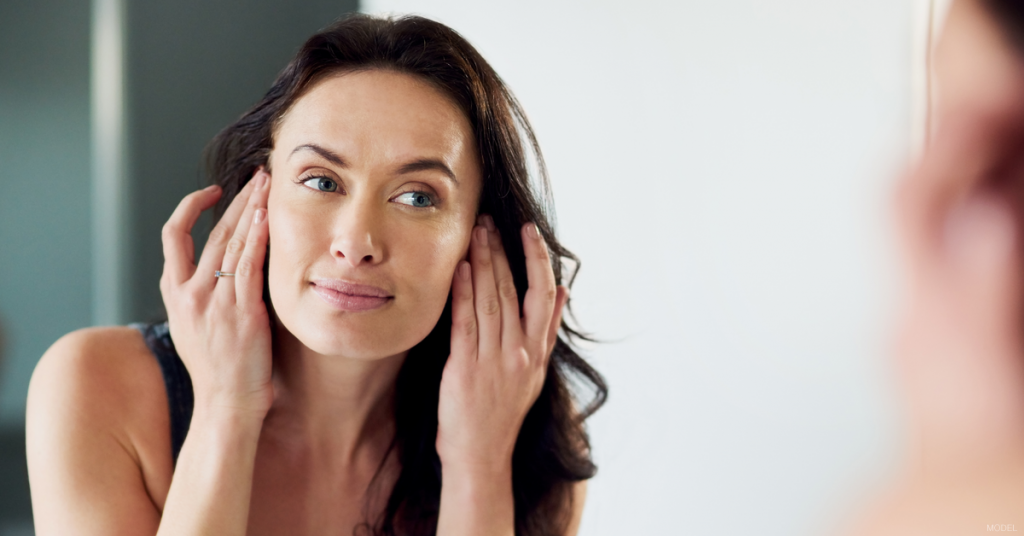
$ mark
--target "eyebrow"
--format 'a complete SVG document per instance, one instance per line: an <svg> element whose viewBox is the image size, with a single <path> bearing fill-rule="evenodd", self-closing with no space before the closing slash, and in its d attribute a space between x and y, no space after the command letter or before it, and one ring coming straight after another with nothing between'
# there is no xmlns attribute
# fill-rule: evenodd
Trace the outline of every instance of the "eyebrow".
<svg viewBox="0 0 1024 536"><path fill-rule="evenodd" d="M289 159L297 153L304 150L312 151L331 163L341 167L348 167L348 164L337 154L321 146L314 144L304 144L296 147L289 156Z"/></svg>
<svg viewBox="0 0 1024 536"><path fill-rule="evenodd" d="M458 187L459 183L453 171L445 163L437 159L426 158L413 161L403 165L398 171L399 174L413 173L419 171L432 170L439 171L449 179Z"/></svg>
<svg viewBox="0 0 1024 536"><path fill-rule="evenodd" d="M406 174L421 171L427 171L432 170L440 172L457 186L459 182L451 168L440 159L430 158L422 158L407 163L401 166L398 170L398 174ZM302 151L311 151L317 154L326 160L339 167L347 168L348 164L340 155L328 149L316 144L310 143L297 146L290 154L289 158L295 154Z"/></svg>

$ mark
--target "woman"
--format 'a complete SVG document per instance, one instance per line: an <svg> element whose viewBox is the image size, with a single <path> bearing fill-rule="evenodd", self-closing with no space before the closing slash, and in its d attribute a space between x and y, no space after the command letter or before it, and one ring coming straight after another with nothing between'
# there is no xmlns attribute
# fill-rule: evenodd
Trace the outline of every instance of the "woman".
<svg viewBox="0 0 1024 536"><path fill-rule="evenodd" d="M37 533L47 534L575 534L582 509L585 481L595 473L582 423L605 399L605 383L568 345L575 333L560 322L566 298L560 259L573 257L556 240L542 204L531 187L523 139L536 154L545 193L546 180L534 137L515 99L490 67L468 43L444 25L417 17L388 20L359 15L345 19L309 39L260 103L217 136L209 149L213 186L186 196L164 228L165 268L161 283L169 325L88 329L65 336L48 351L34 373L28 401L29 464ZM201 212L216 205L218 221L197 264L193 263L190 229ZM569 381L588 382L597 395L583 411L574 410Z"/></svg>

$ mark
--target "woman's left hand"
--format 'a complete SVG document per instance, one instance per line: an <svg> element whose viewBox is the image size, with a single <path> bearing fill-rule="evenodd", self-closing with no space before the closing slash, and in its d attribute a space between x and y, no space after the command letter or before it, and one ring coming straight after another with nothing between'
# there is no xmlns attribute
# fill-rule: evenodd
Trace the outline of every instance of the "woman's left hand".
<svg viewBox="0 0 1024 536"><path fill-rule="evenodd" d="M510 472L513 451L522 422L541 391L561 320L561 313L568 296L567 288L556 285L546 244L532 222L521 228L529 287L523 303L524 315L520 317L517 292L500 237L490 216L482 215L473 230L469 255L471 262L460 261L453 279L451 352L440 383L439 424L436 445L443 466L447 469L454 467L475 473Z"/></svg>

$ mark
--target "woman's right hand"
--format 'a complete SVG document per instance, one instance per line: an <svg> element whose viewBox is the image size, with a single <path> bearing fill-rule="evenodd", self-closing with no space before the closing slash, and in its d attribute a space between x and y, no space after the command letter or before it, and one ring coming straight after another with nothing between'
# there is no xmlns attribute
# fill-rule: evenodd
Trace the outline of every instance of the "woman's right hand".
<svg viewBox="0 0 1024 536"><path fill-rule="evenodd" d="M226 411L254 415L262 420L273 401L271 338L268 310L263 300L263 268L268 240L266 211L270 180L268 175L261 167L232 202L210 234L197 267L194 261L194 247L190 232L200 214L214 205L222 193L217 185L192 193L184 198L163 228L162 236L165 262L160 288L167 311L170 332L176 349L191 376L197 411ZM236 275L217 278L214 272L218 270Z"/></svg>

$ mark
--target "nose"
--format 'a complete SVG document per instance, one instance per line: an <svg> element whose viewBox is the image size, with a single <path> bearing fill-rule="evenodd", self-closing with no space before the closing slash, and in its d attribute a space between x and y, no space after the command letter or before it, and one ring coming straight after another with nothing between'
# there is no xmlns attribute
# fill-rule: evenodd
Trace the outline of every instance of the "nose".
<svg viewBox="0 0 1024 536"><path fill-rule="evenodd" d="M331 253L334 258L347 262L352 267L366 266L380 263L383 259L383 253L380 228L381 224L381 216L367 203L361 203L351 202L342 207L335 221L334 236L331 246Z"/></svg>

